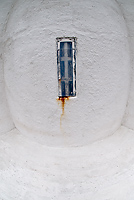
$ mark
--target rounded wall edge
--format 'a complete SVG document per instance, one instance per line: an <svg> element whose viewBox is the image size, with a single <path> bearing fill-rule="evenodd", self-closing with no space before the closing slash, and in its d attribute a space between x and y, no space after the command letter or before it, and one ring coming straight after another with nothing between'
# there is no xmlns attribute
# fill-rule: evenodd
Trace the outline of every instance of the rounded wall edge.
<svg viewBox="0 0 134 200"><path fill-rule="evenodd" d="M134 49L134 24L133 19L134 15L133 11L134 7L134 2L130 0L127 1L127 2L123 0L117 0L119 6L122 11L124 19L125 20L128 32L129 49L130 57L130 67L131 65L130 74L130 84L128 98L126 106L126 108L122 122L122 125L134 130L134 96L134 63L133 59Z"/></svg>
<svg viewBox="0 0 134 200"><path fill-rule="evenodd" d="M64 143L69 145L86 144L109 135L119 128L126 105L128 95L129 75L129 60L127 38L126 28L120 12L116 4L110 1L95 2L85 1L84 5L82 1L68 3L64 2L55 4L51 3L45 4L41 1L33 1L29 6L29 2L18 3L15 10L10 19L10 22L7 28L9 40L5 48L5 79L8 90L7 93L11 111L16 127L23 133L30 134L38 138L38 134L41 134L40 138L44 138L44 143L49 144L55 141L59 146ZM56 54L56 49L55 38L61 36L74 36L78 38L77 44L78 49L77 62L77 98L66 102L64 111L66 115L62 115L62 111L61 104L57 102L57 77ZM64 12L61 11L64 6Z"/></svg>
<svg viewBox="0 0 134 200"><path fill-rule="evenodd" d="M4 77L4 47L5 43L4 43L6 27L8 22L9 14L11 10L12 4L13 6L14 1L4 0L6 1L1 2L0 5L0 16L1 14L0 21L0 134L4 134L4 133L8 132L14 128L15 128L11 115L8 103L5 89L6 87Z"/></svg>

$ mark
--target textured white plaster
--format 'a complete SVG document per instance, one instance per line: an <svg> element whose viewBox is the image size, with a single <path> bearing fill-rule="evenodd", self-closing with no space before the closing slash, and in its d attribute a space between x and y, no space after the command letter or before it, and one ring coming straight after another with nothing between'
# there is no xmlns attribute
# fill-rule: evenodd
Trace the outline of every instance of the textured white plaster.
<svg viewBox="0 0 134 200"><path fill-rule="evenodd" d="M5 78L7 89L8 99L11 111L16 127L22 132L36 137L39 141L48 145L79 145L87 143L111 134L120 126L127 102L129 82L129 52L126 26L121 12L116 2L108 0L96 1L82 0L76 1L43 1L32 0L28 1L17 1L12 12L7 28L7 40L5 50ZM56 37L61 37L64 36L74 36L78 38L77 49L77 97L66 101L64 115L61 117L62 112L61 103L56 100L58 91L56 57Z"/></svg>
<svg viewBox="0 0 134 200"><path fill-rule="evenodd" d="M0 167L0 199L9 200L15 199L20 200L75 200L90 200L88 199L97 200L134 200L134 132L122 126L116 133L102 140L96 142L87 146L79 147L69 147L65 148L53 147L47 147L38 143L37 141L32 141L21 134L16 130L13 131L5 135L1 136L0 145Z"/></svg>
<svg viewBox="0 0 134 200"><path fill-rule="evenodd" d="M0 1L0 134L2 134L10 130L14 127L13 123L11 119L9 110L8 106L5 92L4 75L4 67L3 50L4 46L3 42L5 30L9 13L12 5L13 1L9 1L7 0L5 1Z"/></svg>
<svg viewBox="0 0 134 200"><path fill-rule="evenodd" d="M123 0L118 0L120 6L124 15L125 20L127 25L129 36L130 49L131 65L131 85L129 95L127 106L126 112L124 117L123 124L124 125L134 130L134 11L134 1L132 0L127 1Z"/></svg>
<svg viewBox="0 0 134 200"><path fill-rule="evenodd" d="M121 0L115 1L105 0L71 1L67 0L59 1L24 0L12 1L5 0L0 2L0 32L1 36L0 41L0 77L0 132L7 131L13 126L11 120L8 121L9 112L7 106L4 88L6 88L7 98L9 105L11 114L17 128L11 131L6 134L0 135L0 200L106 200L134 200L134 131L120 126L127 102L128 105L124 119L124 124L133 128L133 69L131 75L132 80L130 88L130 64L133 68L133 7L134 3L132 0ZM77 98L72 98L66 101L65 106L64 115L62 116L61 102L56 101L58 90L56 60L56 43L55 38L61 36L76 36L78 39L77 50ZM75 147L70 147L67 145L75 145ZM129 89L130 94L128 99Z"/></svg>

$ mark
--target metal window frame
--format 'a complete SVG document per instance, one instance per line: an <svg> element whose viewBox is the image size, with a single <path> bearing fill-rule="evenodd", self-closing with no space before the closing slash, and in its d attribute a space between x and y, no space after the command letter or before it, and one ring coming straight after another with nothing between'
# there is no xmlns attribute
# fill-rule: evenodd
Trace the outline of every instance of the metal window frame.
<svg viewBox="0 0 134 200"><path fill-rule="evenodd" d="M57 68L58 84L58 97L63 97L61 93L61 81L60 66L60 42L72 42L72 52L73 56L72 54L73 70L73 94L69 97L75 97L76 95L76 52L77 38L75 37L59 37L57 38L56 38L57 54Z"/></svg>

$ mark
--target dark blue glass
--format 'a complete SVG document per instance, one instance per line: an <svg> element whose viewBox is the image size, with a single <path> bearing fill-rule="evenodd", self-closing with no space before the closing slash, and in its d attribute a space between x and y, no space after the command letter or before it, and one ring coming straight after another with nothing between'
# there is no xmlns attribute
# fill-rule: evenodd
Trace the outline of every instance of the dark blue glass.
<svg viewBox="0 0 134 200"><path fill-rule="evenodd" d="M61 81L61 95L64 96L65 96L65 81Z"/></svg>
<svg viewBox="0 0 134 200"><path fill-rule="evenodd" d="M68 61L68 77L73 80L73 69L72 60Z"/></svg>
<svg viewBox="0 0 134 200"><path fill-rule="evenodd" d="M67 42L68 50L68 57L72 57L72 42Z"/></svg>
<svg viewBox="0 0 134 200"><path fill-rule="evenodd" d="M64 42L61 42L60 45L60 57L64 57Z"/></svg>
<svg viewBox="0 0 134 200"><path fill-rule="evenodd" d="M73 81L69 81L69 96L73 96Z"/></svg>
<svg viewBox="0 0 134 200"><path fill-rule="evenodd" d="M60 64L60 68L61 76L61 80L64 76L65 78L65 68L64 61L61 61Z"/></svg>

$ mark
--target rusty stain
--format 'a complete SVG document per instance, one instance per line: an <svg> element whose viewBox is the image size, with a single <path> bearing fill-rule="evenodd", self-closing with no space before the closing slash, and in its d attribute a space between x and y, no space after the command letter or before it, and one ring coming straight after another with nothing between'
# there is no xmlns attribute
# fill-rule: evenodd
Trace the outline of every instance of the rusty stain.
<svg viewBox="0 0 134 200"><path fill-rule="evenodd" d="M62 115L64 115L64 111L65 103L66 100L69 100L69 97L67 96L63 97L59 97L58 100L59 101L61 101L62 113Z"/></svg>
<svg viewBox="0 0 134 200"><path fill-rule="evenodd" d="M56 100L61 101L62 115L61 113L60 122L60 126L62 130L62 123L61 125L63 114L64 116L64 109L66 100L69 100L69 97L67 96L63 96L65 97L60 97Z"/></svg>

